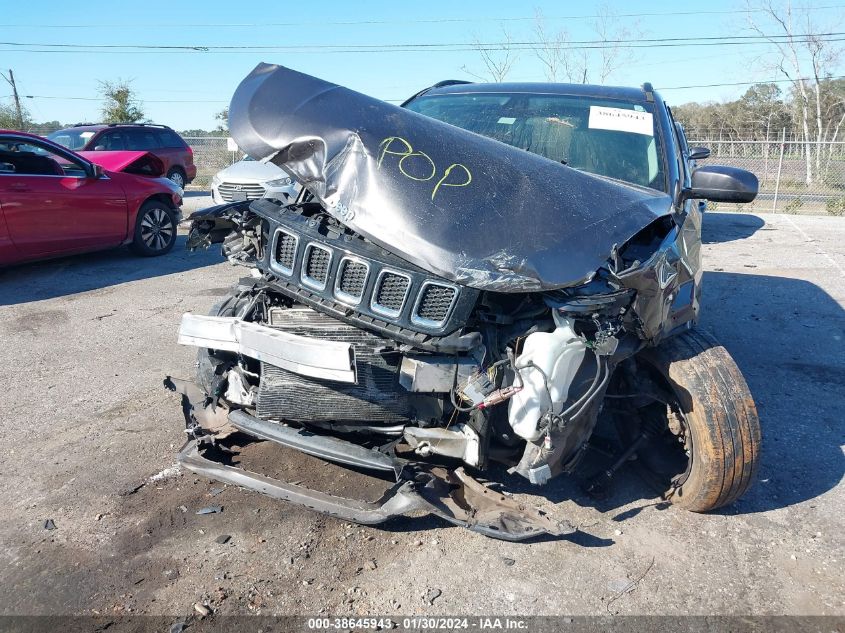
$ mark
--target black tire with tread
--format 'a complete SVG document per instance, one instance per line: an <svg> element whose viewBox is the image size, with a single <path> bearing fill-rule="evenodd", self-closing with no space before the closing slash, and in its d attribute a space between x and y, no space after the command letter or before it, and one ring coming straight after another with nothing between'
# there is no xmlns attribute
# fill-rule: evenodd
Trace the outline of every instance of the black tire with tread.
<svg viewBox="0 0 845 633"><path fill-rule="evenodd" d="M705 512L730 504L744 494L754 479L759 459L761 436L758 414L752 396L745 380L732 357L714 338L698 330L690 330L639 354L637 359L650 365L665 377L681 406L692 441L692 460L688 477L676 487L661 491L670 502L695 512Z"/></svg>
<svg viewBox="0 0 845 633"><path fill-rule="evenodd" d="M197 380L197 384L203 388L207 394L211 392L212 388L212 382L214 371L214 366L209 353L209 349L201 347L197 351L196 376ZM232 303L235 296L231 290L228 294L213 304L208 313L209 316L235 316Z"/></svg>
<svg viewBox="0 0 845 633"><path fill-rule="evenodd" d="M130 248L135 254L147 257L151 257L163 255L169 252L173 247L176 241L177 225L176 213L172 206L158 200L149 200L141 206L138 212L135 223L133 238ZM172 228L172 236L169 242L164 248L158 249L154 249L145 243L142 237L141 224L144 218L152 209L163 209L170 219Z"/></svg>

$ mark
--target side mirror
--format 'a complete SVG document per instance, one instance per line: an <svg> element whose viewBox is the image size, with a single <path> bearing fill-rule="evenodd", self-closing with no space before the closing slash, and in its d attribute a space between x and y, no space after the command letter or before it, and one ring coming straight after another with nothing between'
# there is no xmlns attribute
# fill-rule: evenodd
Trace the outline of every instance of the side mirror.
<svg viewBox="0 0 845 633"><path fill-rule="evenodd" d="M94 151L106 151L106 146L102 145L98 145L94 147Z"/></svg>
<svg viewBox="0 0 845 633"><path fill-rule="evenodd" d="M705 147L694 147L689 150L689 160L702 160L710 157L710 153L709 148Z"/></svg>
<svg viewBox="0 0 845 633"><path fill-rule="evenodd" d="M681 191L681 202L688 199L704 199L714 202L725 202L746 203L754 200L758 192L759 183L757 177L751 172L734 167L718 165L710 165L697 168L692 172L691 181L691 188Z"/></svg>
<svg viewBox="0 0 845 633"><path fill-rule="evenodd" d="M97 164L93 163L91 165L91 178L98 179L104 176L105 174L103 167Z"/></svg>

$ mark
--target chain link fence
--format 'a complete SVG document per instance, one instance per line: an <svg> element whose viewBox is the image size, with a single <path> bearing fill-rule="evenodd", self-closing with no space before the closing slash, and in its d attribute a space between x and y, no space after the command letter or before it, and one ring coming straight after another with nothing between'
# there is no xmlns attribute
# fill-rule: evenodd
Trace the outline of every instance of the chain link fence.
<svg viewBox="0 0 845 633"><path fill-rule="evenodd" d="M711 149L711 157L705 162L735 166L754 172L760 182L760 193L755 201L747 205L710 205L710 207L762 212L806 213L838 215L845 215L845 142L808 143L792 141L728 141L699 140L690 142L690 146L704 146Z"/></svg>
<svg viewBox="0 0 845 633"><path fill-rule="evenodd" d="M242 159L245 155L241 150L230 151L227 137L183 137L186 142L192 148L194 163L197 168L197 174L195 179L188 188L195 189L209 189L213 176L222 169Z"/></svg>
<svg viewBox="0 0 845 633"><path fill-rule="evenodd" d="M706 162L712 164L722 164L740 167L756 174L760 182L760 193L754 202L746 205L710 204L713 209L766 212L803 213L845 215L845 142L814 143L767 141L727 141L702 139L689 142L691 146L704 146L710 148L711 156ZM242 151L229 151L226 137L184 137L192 148L199 175L190 187L201 189L208 188L215 173L243 157Z"/></svg>
<svg viewBox="0 0 845 633"><path fill-rule="evenodd" d="M755 202L745 205L709 204L709 208L753 212L770 212L845 215L845 142L802 142L794 140L748 141L700 139L689 142L691 147L702 146L711 149L711 157L704 163L736 166L753 172L760 180L760 192ZM225 136L184 136L185 140L193 150L198 175L189 188L198 190L208 189L212 178L219 171L245 157L241 150L231 151L228 140ZM54 130L45 127L31 131L45 135Z"/></svg>

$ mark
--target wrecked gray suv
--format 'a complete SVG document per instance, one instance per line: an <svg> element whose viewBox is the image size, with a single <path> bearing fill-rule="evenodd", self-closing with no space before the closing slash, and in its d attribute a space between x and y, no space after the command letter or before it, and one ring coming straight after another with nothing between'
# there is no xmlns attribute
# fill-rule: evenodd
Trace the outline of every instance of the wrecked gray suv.
<svg viewBox="0 0 845 633"><path fill-rule="evenodd" d="M708 155L705 148L689 150L665 103L649 84L637 89L578 85L441 83L397 107L284 67L260 64L239 86L230 105L230 129L239 146L251 156L274 163L304 186L297 200L240 202L206 209L193 215L189 248L222 243L225 256L251 270L209 316L184 314L178 342L199 347L197 382L167 378L166 385L181 393L189 440L178 459L189 470L355 522L374 525L396 515L424 511L490 536L511 540L573 532L566 520L517 500L490 482L516 474L541 487L561 473L571 473L588 450L597 425L616 430L618 449L585 485L598 494L622 465L631 460L670 502L702 512L733 502L753 480L761 440L754 402L736 364L719 344L693 328L699 308L702 201L749 202L756 196L757 179L747 171L717 166L690 167ZM341 498L240 468L227 441L233 434L277 443L321 458L396 480L377 502Z"/></svg>

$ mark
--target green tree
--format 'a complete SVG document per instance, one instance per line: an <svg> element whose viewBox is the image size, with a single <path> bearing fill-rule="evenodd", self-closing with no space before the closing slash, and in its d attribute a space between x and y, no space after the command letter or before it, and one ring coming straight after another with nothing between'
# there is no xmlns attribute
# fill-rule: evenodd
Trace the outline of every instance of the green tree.
<svg viewBox="0 0 845 633"><path fill-rule="evenodd" d="M774 83L760 83L751 86L739 100L739 107L744 124L743 131L743 140L768 140L779 136L780 130L791 125L791 119L788 107L784 102L781 89Z"/></svg>
<svg viewBox="0 0 845 633"><path fill-rule="evenodd" d="M18 129L18 118L16 110L13 104L0 103L0 129ZM23 119L23 130L27 129L33 124L29 113L23 106L20 111Z"/></svg>
<svg viewBox="0 0 845 633"><path fill-rule="evenodd" d="M101 111L104 123L132 123L140 121L145 118L142 104L131 87L131 81L119 80L113 81L99 81L99 92L104 101Z"/></svg>
<svg viewBox="0 0 845 633"><path fill-rule="evenodd" d="M216 129L213 131L219 133L224 133L228 135L228 121L229 115L227 106L222 110L214 115L214 119L218 122Z"/></svg>

